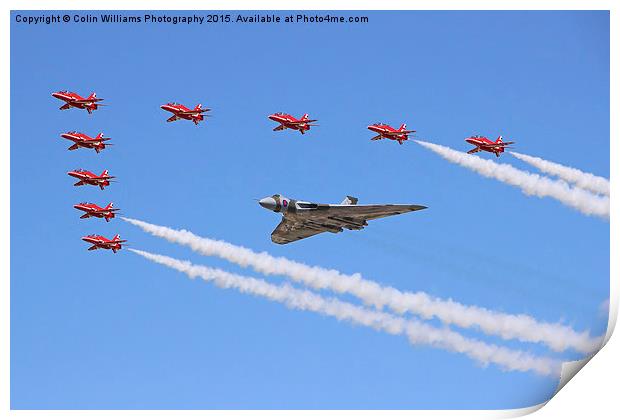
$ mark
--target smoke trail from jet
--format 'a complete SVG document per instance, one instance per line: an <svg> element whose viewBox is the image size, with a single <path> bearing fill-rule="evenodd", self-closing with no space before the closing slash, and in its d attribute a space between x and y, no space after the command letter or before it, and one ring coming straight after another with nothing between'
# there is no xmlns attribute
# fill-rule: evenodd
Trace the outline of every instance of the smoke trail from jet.
<svg viewBox="0 0 620 420"><path fill-rule="evenodd" d="M608 179L589 173L584 172L578 169L566 166L560 164L524 154L513 152L509 152L515 157L531 165L541 171L550 175L556 176L583 189L590 191L594 193L610 196L610 183Z"/></svg>
<svg viewBox="0 0 620 420"><path fill-rule="evenodd" d="M605 219L609 219L610 211L610 204L609 197L598 196L580 188L572 188L566 182L552 179L525 171L520 170L508 164L499 164L490 160L484 159L451 149L447 147L418 140L417 143L450 161L472 170L483 176L496 179L505 183L518 187L527 195L534 195L540 197L552 197L564 204L577 210L586 215L595 215Z"/></svg>
<svg viewBox="0 0 620 420"><path fill-rule="evenodd" d="M134 249L129 250L149 260L176 270L185 274L191 278L199 277L214 284L218 287L227 289L232 288L246 294L263 297L269 300L285 304L289 308L319 313L358 325L365 326L394 335L405 335L413 345L423 344L465 355L485 365L492 363L508 371L532 371L541 375L558 377L561 369L561 361L542 357L537 357L525 352L485 343L481 341L467 338L446 328L439 329L415 320L409 320L386 313L368 309L333 298L325 298L310 291L297 289L287 284L275 285L256 278L242 276L205 266L195 265L188 261L184 261L165 256Z"/></svg>
<svg viewBox="0 0 620 420"><path fill-rule="evenodd" d="M398 314L411 313L426 319L436 318L446 324L450 324L465 328L478 328L487 334L496 335L504 339L515 339L525 342L541 343L556 351L564 351L571 348L583 353L591 353L600 347L602 337L591 337L588 332L577 332L568 326L557 323L540 322L528 315L522 314L514 315L490 310L482 307L465 305L449 299L443 300L425 293L403 291L365 279L360 274L346 275L333 269L311 266L281 257L275 257L265 252L257 253L250 249L223 241L200 237L186 230L178 230L124 217L122 219L153 235L181 245L188 246L193 250L203 255L219 257L242 267L250 266L255 270L265 275L284 275L295 281L318 290L328 289L341 294L348 293L360 299L367 305L381 309L386 306Z"/></svg>

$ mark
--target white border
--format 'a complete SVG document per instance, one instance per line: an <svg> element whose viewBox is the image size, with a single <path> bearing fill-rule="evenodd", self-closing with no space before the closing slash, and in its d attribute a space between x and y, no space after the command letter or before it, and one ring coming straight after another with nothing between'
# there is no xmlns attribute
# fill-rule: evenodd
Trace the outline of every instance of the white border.
<svg viewBox="0 0 620 420"><path fill-rule="evenodd" d="M169 418L190 417L235 418L242 416L257 418L313 418L319 413L308 411L191 411L9 411L10 367L10 321L10 266L10 223L9 219L10 205L10 99L10 10L143 10L377 10L611 10L611 135L610 156L618 156L618 123L612 117L618 114L618 72L619 6L617 1L601 0L582 1L578 0L560 1L554 0L473 0L397 1L343 0L336 3L327 0L297 1L267 0L261 1L235 0L228 1L154 0L147 2L132 0L84 1L54 0L2 1L3 17L1 26L4 64L1 69L2 104L0 108L0 118L5 148L0 157L0 183L2 190L0 210L2 237L6 239L0 243L1 291L0 322L2 326L0 338L0 416L8 415L23 418L75 418L111 416L122 418L148 417ZM545 408L536 413L536 418L583 418L586 414L601 419L612 418L619 412L620 400L617 395L618 374L620 370L620 344L616 337L584 368L578 379L570 382ZM516 410L478 411L323 411L319 414L328 418L455 418L508 418L530 413L545 405ZM610 275L611 279L610 320L607 336L608 341L615 326L618 310L618 259L611 258ZM610 256L618 256L618 228L615 218L611 217L610 231L611 237ZM617 190L612 182L611 215L617 214L618 207L615 199ZM618 179L618 166L611 160L611 178ZM583 367L577 363L571 369Z"/></svg>

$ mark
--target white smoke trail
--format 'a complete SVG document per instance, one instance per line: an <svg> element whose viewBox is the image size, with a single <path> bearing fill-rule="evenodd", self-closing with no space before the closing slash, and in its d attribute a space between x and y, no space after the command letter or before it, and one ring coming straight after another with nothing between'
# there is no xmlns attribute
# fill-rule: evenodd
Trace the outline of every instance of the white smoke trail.
<svg viewBox="0 0 620 420"><path fill-rule="evenodd" d="M336 270L314 266L310 266L281 257L275 257L265 252L257 253L250 249L225 242L201 237L185 230L177 230L123 217L122 219L141 228L146 232L174 243L188 246L193 250L207 256L215 256L244 267L250 266L257 271L266 275L282 275L316 289L328 289L341 294L348 293L354 295L365 303L380 309L385 305L400 315L409 312L427 319L435 317L444 323L466 328L477 327L485 333L496 335L504 339L517 339L524 342L543 343L555 351L562 351L572 348L583 353L591 353L600 347L601 337L591 337L588 332L578 332L567 326L557 323L540 322L528 315L522 314L514 315L490 310L482 307L465 305L451 300L443 300L421 292L401 291L392 287L383 286L371 280L364 279L359 273L351 275L342 274Z"/></svg>
<svg viewBox="0 0 620 420"><path fill-rule="evenodd" d="M365 326L394 335L406 335L412 344L424 344L465 355L485 365L491 363L495 364L506 370L513 371L532 371L538 374L557 377L561 369L561 361L548 358L537 357L525 352L489 344L476 340L467 338L446 328L438 329L416 320L408 320L385 313L367 309L333 298L328 299L311 292L294 288L287 284L275 285L256 278L242 276L205 266L195 265L188 261L184 261L135 249L129 250L151 261L170 267L187 275L191 278L199 277L221 288L232 288L244 293L263 297L269 300L282 303L291 308L319 313L359 325Z"/></svg>
<svg viewBox="0 0 620 420"><path fill-rule="evenodd" d="M588 190L594 193L610 196L610 183L608 179L570 167L536 157L514 152L509 152L515 157L533 166L542 172L558 177L568 182L573 184L582 189Z"/></svg>
<svg viewBox="0 0 620 420"><path fill-rule="evenodd" d="M444 158L476 172L486 177L495 179L520 188L526 194L541 197L551 197L587 215L595 215L609 220L610 208L610 202L609 197L601 197L579 188L571 188L566 182L552 179L525 171L520 170L508 164L499 164L490 160L484 159L435 144L421 141L416 142Z"/></svg>

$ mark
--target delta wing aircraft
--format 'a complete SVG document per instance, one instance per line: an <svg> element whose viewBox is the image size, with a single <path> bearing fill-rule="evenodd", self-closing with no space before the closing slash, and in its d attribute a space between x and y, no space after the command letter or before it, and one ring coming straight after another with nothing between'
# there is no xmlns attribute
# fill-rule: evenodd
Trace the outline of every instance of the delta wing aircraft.
<svg viewBox="0 0 620 420"><path fill-rule="evenodd" d="M271 238L274 243L285 244L310 237L323 232L340 233L343 229L360 230L367 226L367 221L428 208L426 206L410 204L383 204L357 205L358 199L354 197L348 196L339 204L322 204L299 200L289 199L279 194L276 194L259 200L259 204L266 209L282 214L282 219L280 223L272 233Z"/></svg>

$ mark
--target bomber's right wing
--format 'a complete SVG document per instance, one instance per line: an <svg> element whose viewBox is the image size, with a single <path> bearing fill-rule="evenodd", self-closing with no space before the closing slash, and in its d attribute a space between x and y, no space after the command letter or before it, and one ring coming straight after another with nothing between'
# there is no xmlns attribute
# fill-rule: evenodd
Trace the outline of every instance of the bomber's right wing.
<svg viewBox="0 0 620 420"><path fill-rule="evenodd" d="M283 218L281 222L271 234L271 238L274 243L281 244L285 244L310 237L326 231L313 226L309 226L307 223L296 221L296 222Z"/></svg>

